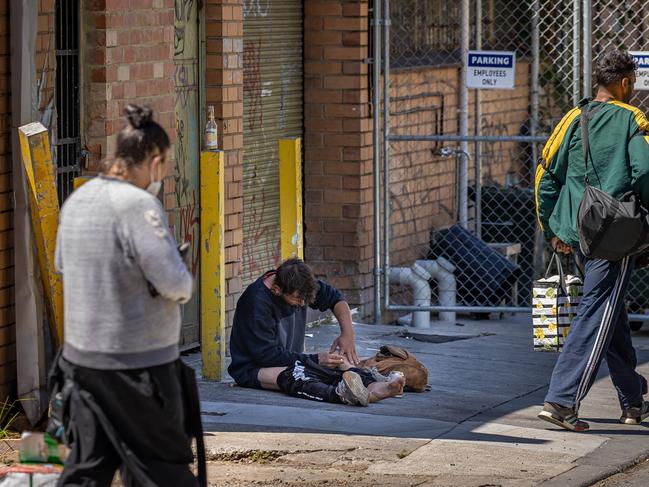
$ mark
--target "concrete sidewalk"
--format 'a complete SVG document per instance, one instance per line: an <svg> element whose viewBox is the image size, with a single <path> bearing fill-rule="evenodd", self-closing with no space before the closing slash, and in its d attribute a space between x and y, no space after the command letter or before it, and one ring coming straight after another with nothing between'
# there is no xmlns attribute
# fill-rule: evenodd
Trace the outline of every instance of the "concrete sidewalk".
<svg viewBox="0 0 649 487"><path fill-rule="evenodd" d="M556 356L532 351L530 317L522 316L504 320L480 321L460 320L456 323L434 323L425 336L404 337L405 327L356 325L358 353L369 357L384 343L407 347L429 368L431 391L390 399L363 409L299 400L276 393L243 389L230 384L200 381L203 417L211 463L210 478L215 485L313 485L327 479L335 485L455 485L459 486L502 485L589 485L630 465L649 454L648 429L644 426L624 426L617 422L620 412L615 392L604 370L582 407L581 416L591 422L591 431L581 435L557 429L536 419ZM307 349L314 352L328 347L337 334L337 325L319 325L308 330ZM633 334L641 370L649 377L649 330ZM199 354L186 357L188 361L199 367Z"/></svg>

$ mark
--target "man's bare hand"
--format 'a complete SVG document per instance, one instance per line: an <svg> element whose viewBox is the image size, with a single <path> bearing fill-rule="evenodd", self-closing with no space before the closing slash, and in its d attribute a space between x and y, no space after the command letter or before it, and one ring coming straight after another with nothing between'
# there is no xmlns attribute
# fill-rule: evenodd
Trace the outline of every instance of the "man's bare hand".
<svg viewBox="0 0 649 487"><path fill-rule="evenodd" d="M338 351L340 354L344 355L347 360L353 365L357 365L359 361L356 350L354 337L353 335L345 334L343 333L333 341L330 352L334 352Z"/></svg>
<svg viewBox="0 0 649 487"><path fill-rule="evenodd" d="M550 244L553 249L558 253L563 254L572 254L572 247L565 243L555 236L550 240Z"/></svg>
<svg viewBox="0 0 649 487"><path fill-rule="evenodd" d="M344 364L344 357L339 354L328 352L319 352L318 355L318 363L323 366L331 368L337 368Z"/></svg>

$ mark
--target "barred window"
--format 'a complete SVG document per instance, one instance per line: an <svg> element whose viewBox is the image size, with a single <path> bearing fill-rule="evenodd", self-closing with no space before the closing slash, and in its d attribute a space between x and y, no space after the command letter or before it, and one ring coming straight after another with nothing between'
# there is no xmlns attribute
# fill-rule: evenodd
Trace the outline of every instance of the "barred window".
<svg viewBox="0 0 649 487"><path fill-rule="evenodd" d="M56 24L55 28L56 40L56 131L55 145L57 168L57 189L60 205L72 193L74 178L80 175L80 111L79 36L79 0L57 0L56 5Z"/></svg>

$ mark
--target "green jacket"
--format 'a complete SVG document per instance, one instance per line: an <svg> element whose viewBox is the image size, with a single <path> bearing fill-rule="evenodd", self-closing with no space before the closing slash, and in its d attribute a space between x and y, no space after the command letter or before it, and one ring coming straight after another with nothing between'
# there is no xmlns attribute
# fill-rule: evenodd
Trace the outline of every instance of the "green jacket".
<svg viewBox="0 0 649 487"><path fill-rule="evenodd" d="M592 159L589 158L588 175L590 184L617 198L630 191L635 191L640 197L645 206L649 208L649 121L638 108L616 101L610 101L591 118L589 125L589 142ZM576 107L566 114L554 130L544 148L541 161L536 170L535 183L536 207L539 224L548 240L555 235L565 243L578 249L579 241L576 226L576 217L579 204L585 190L585 171L580 124L581 109L588 103L591 109L602 103L584 99Z"/></svg>

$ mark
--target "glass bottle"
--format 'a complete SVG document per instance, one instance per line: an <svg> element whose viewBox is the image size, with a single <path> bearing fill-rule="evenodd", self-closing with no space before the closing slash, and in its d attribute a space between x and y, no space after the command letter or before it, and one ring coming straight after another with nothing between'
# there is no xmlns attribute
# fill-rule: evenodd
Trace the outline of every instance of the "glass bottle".
<svg viewBox="0 0 649 487"><path fill-rule="evenodd" d="M218 150L218 128L215 119L213 106L208 106L208 121L205 128L205 136L206 146L207 150Z"/></svg>

